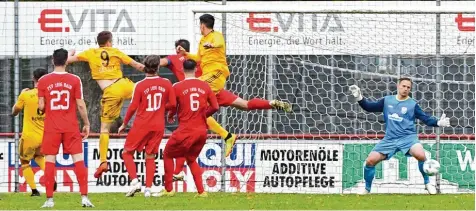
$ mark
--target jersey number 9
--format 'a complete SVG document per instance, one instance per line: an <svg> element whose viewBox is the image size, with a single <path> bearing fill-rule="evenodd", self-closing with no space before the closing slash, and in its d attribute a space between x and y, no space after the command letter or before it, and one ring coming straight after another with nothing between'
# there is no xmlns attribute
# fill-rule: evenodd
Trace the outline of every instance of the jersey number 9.
<svg viewBox="0 0 476 211"><path fill-rule="evenodd" d="M107 51L102 51L100 55L102 61L102 65L105 67L107 67L109 64L110 59L108 54Z"/></svg>

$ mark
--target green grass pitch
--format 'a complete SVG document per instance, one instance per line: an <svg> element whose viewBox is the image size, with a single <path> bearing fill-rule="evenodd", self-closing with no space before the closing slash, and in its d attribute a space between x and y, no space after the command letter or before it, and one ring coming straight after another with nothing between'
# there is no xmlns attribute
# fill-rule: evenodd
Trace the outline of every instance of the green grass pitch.
<svg viewBox="0 0 476 211"><path fill-rule="evenodd" d="M93 193L88 196L95 206L95 210L182 210L315 210L319 209L324 210L434 210L475 210L475 194L441 195L419 195L385 194L372 194L363 196L355 195L285 194L225 193L209 193L209 198L194 198L194 193L178 193L173 197L159 198L153 197L144 199L143 194L136 194L136 196L131 198L127 198L121 193ZM45 199L44 193L39 197L30 197L28 193L10 193L6 194L0 194L0 209L19 210L40 209ZM83 209L80 205L80 198L79 194L67 193L57 193L55 196L55 205L54 209L66 210L79 209Z"/></svg>

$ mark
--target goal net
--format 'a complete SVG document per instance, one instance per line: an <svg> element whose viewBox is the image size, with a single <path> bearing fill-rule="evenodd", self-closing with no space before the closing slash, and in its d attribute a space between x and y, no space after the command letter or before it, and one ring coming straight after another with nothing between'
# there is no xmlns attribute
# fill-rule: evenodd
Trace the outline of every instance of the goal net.
<svg viewBox="0 0 476 211"><path fill-rule="evenodd" d="M207 12L215 17L214 29L225 34L228 65L231 73L225 88L245 99L260 98L291 102L294 112L288 113L273 110L243 111L230 107L222 107L214 117L228 131L238 134L239 139L230 157L224 158L223 142L213 132L197 160L203 169L203 179L206 191L293 193L354 193L363 186L363 163L369 152L383 136L385 127L381 113L371 113L363 111L347 89L351 85L358 85L366 98L378 99L386 95L396 94L396 82L399 77L410 77L413 81L411 95L427 113L438 117L444 112L451 120L452 127L440 129L425 126L417 121L417 130L428 156L441 162L441 175L431 177L431 182L438 185L442 193L474 192L475 65L474 60L474 2L443 2L441 7L434 6L435 2L299 2L299 8L292 2L271 3L262 2L228 2L226 6L203 2L26 2L19 4L19 25L15 25L13 2L0 2L0 43L0 150L0 192L31 191L26 183L18 161L18 138L14 134L22 129L22 113L17 123L10 113L18 93L22 88L32 87L32 71L41 67L52 71L50 54L57 48L75 49L77 53L96 46L96 35L106 29L113 33L113 45L140 63L148 54L175 55L174 41L185 37L191 42L193 52L197 51L200 37L199 16ZM67 66L69 71L81 77L93 135L83 143L89 183L89 192L124 192L130 183L121 156L125 138L112 133L108 154L110 170L98 179L92 177L99 163L99 120L102 91L91 77L87 63L82 62ZM378 193L425 193L424 186L415 159L405 157L400 153L393 158L378 165L372 191ZM78 191L71 157L62 153L57 159L58 192ZM156 161L158 166L152 191L160 191L163 187L163 150L171 133L178 125L168 124ZM196 190L189 169L185 166L185 182L176 182L173 187L179 192ZM124 76L135 82L143 79L144 75L123 64ZM144 153L135 154L139 179L145 181ZM39 192L44 192L43 173L37 165L32 163ZM177 81L168 68L160 68L160 76ZM121 112L123 116L130 104L126 99ZM15 54L18 54L18 68L15 68ZM18 26L18 37L14 34Z"/></svg>
<svg viewBox="0 0 476 211"><path fill-rule="evenodd" d="M195 50L201 37L199 17L207 12L215 17L215 30L222 31L227 42L226 50L231 74L228 79L227 88L245 99L260 98L288 101L294 106L292 114L272 110L244 112L233 108L222 108L217 118L225 128L246 138L238 143L235 156L227 160L228 168L255 168L254 183L245 183L238 178L226 177L231 180L227 188L240 191L303 193L354 193L364 186L362 166L367 155L382 136L385 127L381 113L364 112L350 93L348 87L355 84L361 88L364 96L373 99L378 99L386 95L396 94L397 78L408 77L414 81L411 96L416 99L425 112L438 117L444 112L451 117L453 127L440 130L418 123L418 129L428 157L441 161L442 169L438 182L443 193L474 191L473 177L474 163L473 137L465 134L474 134L474 16L454 8L446 7L446 11L436 7L421 8L387 7L364 8L358 7L282 7L278 6L252 7L236 5L232 6L200 7L192 8L189 15L189 36ZM422 178L415 159L407 158L400 154L378 166L378 173L372 190L379 193L425 193ZM241 176L246 174L239 171L229 171L231 175ZM437 153L435 143L437 139L443 140ZM472 167L465 164L465 160L471 163ZM437 182L434 176L432 182Z"/></svg>

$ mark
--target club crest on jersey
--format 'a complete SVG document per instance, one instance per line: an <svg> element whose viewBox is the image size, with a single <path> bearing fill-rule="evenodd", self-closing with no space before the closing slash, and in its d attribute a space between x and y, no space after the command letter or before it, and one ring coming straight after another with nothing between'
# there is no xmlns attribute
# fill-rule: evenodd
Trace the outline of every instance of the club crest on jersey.
<svg viewBox="0 0 476 211"><path fill-rule="evenodd" d="M407 108L406 107L402 107L401 109L401 113L404 114L408 113L407 112Z"/></svg>

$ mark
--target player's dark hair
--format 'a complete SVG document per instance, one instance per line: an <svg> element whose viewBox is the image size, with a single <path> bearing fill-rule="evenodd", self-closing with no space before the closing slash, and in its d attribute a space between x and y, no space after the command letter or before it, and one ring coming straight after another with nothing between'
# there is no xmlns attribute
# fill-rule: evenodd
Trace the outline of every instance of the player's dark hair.
<svg viewBox="0 0 476 211"><path fill-rule="evenodd" d="M190 59L188 59L183 62L183 63L184 72L191 73L189 72L194 72L197 64L194 60Z"/></svg>
<svg viewBox="0 0 476 211"><path fill-rule="evenodd" d="M215 19L212 15L208 14L204 14L199 17L200 23L200 24L204 24L207 28L212 29L213 29L214 25Z"/></svg>
<svg viewBox="0 0 476 211"><path fill-rule="evenodd" d="M180 46L184 48L186 52L189 52L190 50L190 42L188 40L184 39L180 39L176 41L175 42L175 47L176 49L179 45Z"/></svg>
<svg viewBox="0 0 476 211"><path fill-rule="evenodd" d="M144 66L144 71L145 73L154 74L158 71L160 63L160 56L156 55L149 55L144 59L143 63L145 67Z"/></svg>
<svg viewBox="0 0 476 211"><path fill-rule="evenodd" d="M53 56L53 62L54 66L65 66L66 63L68 58L68 51L62 48L54 51Z"/></svg>
<svg viewBox="0 0 476 211"><path fill-rule="evenodd" d="M104 31L100 32L97 36L97 42L100 47L104 46L108 41L112 41L112 33L109 31Z"/></svg>
<svg viewBox="0 0 476 211"><path fill-rule="evenodd" d="M399 84L403 81L408 81L412 84L413 83L411 79L407 77L402 77L404 78L399 78L398 80L398 84Z"/></svg>
<svg viewBox="0 0 476 211"><path fill-rule="evenodd" d="M46 69L42 68L37 68L37 69L33 71L33 79L37 81L43 76L49 73L48 72Z"/></svg>

